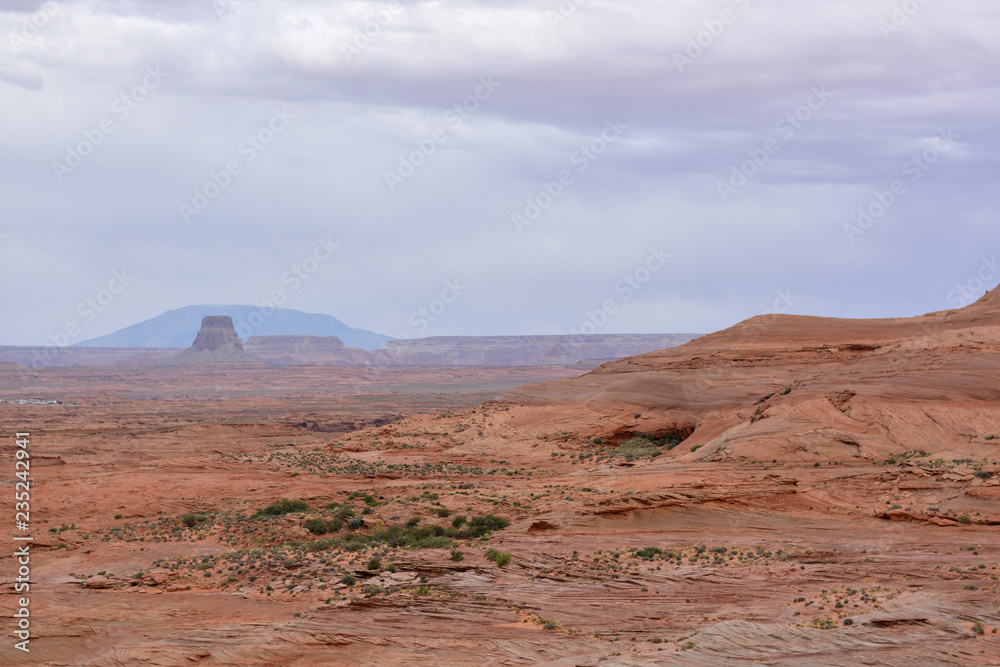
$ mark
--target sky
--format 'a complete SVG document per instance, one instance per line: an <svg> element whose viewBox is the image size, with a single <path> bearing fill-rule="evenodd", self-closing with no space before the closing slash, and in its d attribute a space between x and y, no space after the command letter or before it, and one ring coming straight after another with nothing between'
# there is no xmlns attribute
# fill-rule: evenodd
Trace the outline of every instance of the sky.
<svg viewBox="0 0 1000 667"><path fill-rule="evenodd" d="M74 344L193 303L274 305L335 316L351 326L394 336L601 333L708 333L765 312L852 317L910 316L965 305L1000 283L998 228L1000 7L970 0L844 0L806 3L790 0L570 0L371 3L300 0L3 0L0 20L0 345Z"/></svg>

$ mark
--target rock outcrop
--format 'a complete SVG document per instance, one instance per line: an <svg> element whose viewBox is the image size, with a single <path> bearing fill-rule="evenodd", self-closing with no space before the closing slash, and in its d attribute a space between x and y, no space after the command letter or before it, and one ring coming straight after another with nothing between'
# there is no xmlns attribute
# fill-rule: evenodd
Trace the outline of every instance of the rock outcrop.
<svg viewBox="0 0 1000 667"><path fill-rule="evenodd" d="M942 311L912 318L863 320L781 315L758 316L679 348L665 349L606 364L579 378L519 387L501 398L504 403L536 407L540 421L551 421L553 414L566 415L578 432L615 444L637 433L671 433L690 438L681 451L686 461L750 460L819 461L886 460L909 451L949 459L996 457L1000 420L1000 391L994 379L1000 372L1000 291L998 287L974 304L959 310Z"/></svg>
<svg viewBox="0 0 1000 667"><path fill-rule="evenodd" d="M163 365L184 365L210 363L259 363L245 352L242 344L236 333L232 318L228 316L205 316L202 321L202 326L191 347L163 361Z"/></svg>
<svg viewBox="0 0 1000 667"><path fill-rule="evenodd" d="M699 337L693 334L593 334L587 335L493 336L441 336L388 342L384 348L371 353L374 363L392 365L517 366L542 365L568 365L590 360L612 360L684 344Z"/></svg>
<svg viewBox="0 0 1000 667"><path fill-rule="evenodd" d="M348 348L338 336L302 336L284 335L282 336L253 336L248 339L244 349L253 358L266 363L278 365L365 365L370 363L370 352L360 348Z"/></svg>
<svg viewBox="0 0 1000 667"><path fill-rule="evenodd" d="M348 347L336 336L283 335L279 336L252 336L242 346L232 325L214 324L199 332L191 350L209 353L223 348L220 361L247 361L241 352L253 359L274 365L302 365L507 366L571 365L586 361L609 361L685 344L699 336L690 334L612 334L528 336L450 336L391 341L383 348L373 351ZM148 366L191 363L194 353L178 356L178 352L191 352L182 348L160 347L28 347L0 346L0 362L12 362L28 367L67 366ZM228 318L212 316L204 320L224 320ZM197 359L213 356L202 354Z"/></svg>
<svg viewBox="0 0 1000 667"><path fill-rule="evenodd" d="M26 367L97 366L127 365L134 366L156 365L165 358L182 350L181 348L149 347L145 348L133 347L109 348L105 347L9 346L0 346L0 362L17 364Z"/></svg>

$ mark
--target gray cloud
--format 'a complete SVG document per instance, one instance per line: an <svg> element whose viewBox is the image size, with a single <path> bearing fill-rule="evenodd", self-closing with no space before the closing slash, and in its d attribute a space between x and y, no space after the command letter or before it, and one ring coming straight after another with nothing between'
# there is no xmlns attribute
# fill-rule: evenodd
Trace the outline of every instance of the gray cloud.
<svg viewBox="0 0 1000 667"><path fill-rule="evenodd" d="M953 306L947 295L996 250L995 218L997 71L997 14L976 2L929 3L885 39L877 22L891 19L892 2L813 6L783 0L709 3L587 2L553 26L559 3L392 3L246 0L165 2L90 1L60 2L56 14L27 39L13 39L44 3L7 3L0 15L0 196L5 205L0 230L0 275L7 286L0 342L42 344L123 266L137 278L82 331L80 341L191 303L251 303L282 284L282 275L329 234L341 250L288 297L288 307L331 314L353 325L394 335L413 328L409 317L457 276L469 287L423 334L565 333L610 297L621 303L602 331L709 331L771 308L778 289L798 295L789 312L852 316L907 315ZM906 191L852 244L843 229L894 180L905 180ZM614 286L661 244L673 257L626 301ZM519 234L511 220L565 169L573 181ZM725 203L717 187L770 139L781 145ZM913 182L905 169L948 126L960 137ZM179 211L231 163L240 170L188 224ZM579 153L616 116L628 128L581 172ZM777 124L823 86L832 95L791 133ZM97 132L102 140L61 182L52 165ZM430 140L434 151L392 192L385 177ZM473 95L483 75L500 85L464 117L453 110ZM287 107L295 118L257 151L275 112ZM133 99L150 66L167 72L160 85ZM680 71L675 58L700 38L708 46ZM734 20L712 36L725 9Z"/></svg>

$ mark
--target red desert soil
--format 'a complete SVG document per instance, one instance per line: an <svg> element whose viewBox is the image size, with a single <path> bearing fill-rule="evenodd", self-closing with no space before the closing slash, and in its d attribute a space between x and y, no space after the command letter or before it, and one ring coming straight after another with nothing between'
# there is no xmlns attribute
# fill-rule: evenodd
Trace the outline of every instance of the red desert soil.
<svg viewBox="0 0 1000 667"><path fill-rule="evenodd" d="M10 635L0 647L0 663L78 665L731 665L1000 665L1000 290L971 306L911 319L857 320L765 315L677 348L612 362L583 375L571 368L104 368L0 369L5 454L13 486L14 431L32 432L32 636L30 657L14 649ZM13 561L4 560L3 607L8 618L15 607ZM59 399L62 405L12 405L18 398Z"/></svg>

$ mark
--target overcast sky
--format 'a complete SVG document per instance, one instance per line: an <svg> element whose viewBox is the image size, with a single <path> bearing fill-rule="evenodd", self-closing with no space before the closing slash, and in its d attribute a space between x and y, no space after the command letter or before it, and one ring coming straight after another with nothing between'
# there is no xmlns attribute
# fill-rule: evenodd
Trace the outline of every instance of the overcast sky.
<svg viewBox="0 0 1000 667"><path fill-rule="evenodd" d="M73 344L183 306L202 303L255 304L276 295L285 307L333 315L350 325L390 335L558 334L578 330L604 332L710 332L765 311L861 317L914 315L961 305L999 283L997 119L1000 100L1000 9L985 1L747 0L332 2L325 0L90 0L51 2L4 0L0 16L0 268L3 288L0 344L46 344L69 327Z"/></svg>

